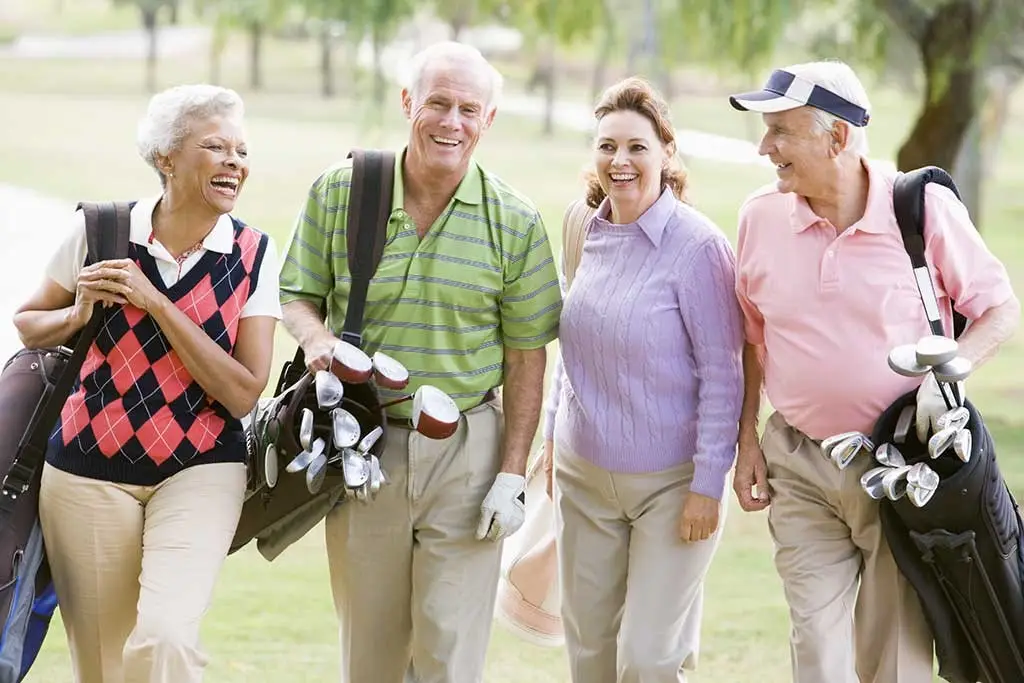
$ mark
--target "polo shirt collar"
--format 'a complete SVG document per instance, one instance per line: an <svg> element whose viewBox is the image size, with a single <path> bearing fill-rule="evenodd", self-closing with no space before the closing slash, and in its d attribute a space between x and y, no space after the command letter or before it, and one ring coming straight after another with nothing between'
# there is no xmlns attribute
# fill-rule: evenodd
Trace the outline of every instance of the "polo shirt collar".
<svg viewBox="0 0 1024 683"><path fill-rule="evenodd" d="M478 205L484 203L484 188L482 176L478 165L474 158L470 163L464 176L456 190L454 197L460 203L471 205ZM392 211L403 208L404 186L403 169L407 148L404 148L401 153L395 155L395 165L392 202L391 207Z"/></svg>
<svg viewBox="0 0 1024 683"><path fill-rule="evenodd" d="M868 193L864 214L861 219L852 225L850 229L862 232L880 234L889 231L894 220L892 206L892 187L877 165L862 157L861 162L868 175ZM795 233L803 232L823 219L812 210L805 197L796 195L791 215L791 225Z"/></svg>
<svg viewBox="0 0 1024 683"><path fill-rule="evenodd" d="M163 197L163 193L154 196L138 200L130 212L130 230L129 237L131 242L148 249L152 246L150 240L153 233L152 219L156 206ZM203 240L203 249L225 254L230 254L234 246L234 226L229 214L222 214L218 219L213 228Z"/></svg>
<svg viewBox="0 0 1024 683"><path fill-rule="evenodd" d="M675 211L676 201L671 189L666 187L659 197L632 225L638 226L655 247L659 246L661 239L669 220ZM610 225L610 215L611 209L610 200L606 197L600 205L595 215L599 221L603 221L606 225Z"/></svg>

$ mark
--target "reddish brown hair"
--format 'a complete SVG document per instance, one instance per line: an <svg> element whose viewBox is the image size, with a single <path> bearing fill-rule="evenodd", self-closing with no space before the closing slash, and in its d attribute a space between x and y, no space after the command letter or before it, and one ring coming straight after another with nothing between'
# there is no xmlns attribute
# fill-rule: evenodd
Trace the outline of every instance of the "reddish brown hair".
<svg viewBox="0 0 1024 683"><path fill-rule="evenodd" d="M675 144L675 132L666 102L657 90L647 81L638 77L630 77L611 86L605 90L594 111L595 118L599 121L605 116L615 111L633 111L647 118L651 123L661 143L670 147L671 154L667 167L662 170L661 180L662 188L669 187L677 198L684 201L687 182L687 171L676 153ZM590 171L587 175L586 201L589 206L597 208L606 195L594 172Z"/></svg>

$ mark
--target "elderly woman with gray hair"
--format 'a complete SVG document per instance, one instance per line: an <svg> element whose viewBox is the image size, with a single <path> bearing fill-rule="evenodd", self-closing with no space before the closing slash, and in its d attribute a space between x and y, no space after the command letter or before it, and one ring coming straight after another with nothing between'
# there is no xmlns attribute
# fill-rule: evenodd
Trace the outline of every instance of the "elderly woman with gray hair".
<svg viewBox="0 0 1024 683"><path fill-rule="evenodd" d="M48 264L43 283L15 315L15 324L26 347L46 347L64 343L85 325L96 306L103 306L104 321L49 442L40 495L40 517L77 683L192 683L201 681L206 659L199 646L199 629L240 515L246 483L244 438L240 418L252 409L269 378L275 323L280 317L276 251L269 237L230 216L249 173L241 99L233 91L207 85L177 86L153 97L139 128L139 152L161 178L161 193L131 204L129 258L84 265L87 249L83 214L75 212L68 235Z"/></svg>

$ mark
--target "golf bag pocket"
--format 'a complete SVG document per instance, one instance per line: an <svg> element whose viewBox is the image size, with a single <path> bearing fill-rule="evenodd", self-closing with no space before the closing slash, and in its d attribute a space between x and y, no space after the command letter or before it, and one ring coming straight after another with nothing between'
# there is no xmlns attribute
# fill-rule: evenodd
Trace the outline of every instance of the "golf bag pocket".
<svg viewBox="0 0 1024 683"><path fill-rule="evenodd" d="M13 578L0 588L0 592L10 602L0 637L0 683L16 683L24 679L41 647L57 605L56 595L46 562L41 527L37 521L33 527L24 551L16 551L13 560Z"/></svg>

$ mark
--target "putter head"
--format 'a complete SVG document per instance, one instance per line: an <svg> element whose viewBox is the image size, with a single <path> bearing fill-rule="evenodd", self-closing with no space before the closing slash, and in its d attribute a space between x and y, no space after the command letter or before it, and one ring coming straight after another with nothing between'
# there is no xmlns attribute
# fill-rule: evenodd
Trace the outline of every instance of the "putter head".
<svg viewBox="0 0 1024 683"><path fill-rule="evenodd" d="M928 454L931 459L935 459L939 457L953 445L956 435L961 430L957 430L950 428L946 428L940 430L932 435L928 441Z"/></svg>
<svg viewBox="0 0 1024 683"><path fill-rule="evenodd" d="M958 350L958 343L953 338L937 335L929 335L921 338L915 346L915 354L917 363L921 365L933 366L940 365L949 361L956 357Z"/></svg>
<svg viewBox="0 0 1024 683"><path fill-rule="evenodd" d="M875 459L881 465L889 467L900 467L907 464L903 455L893 444L887 443L883 443L875 450Z"/></svg>
<svg viewBox="0 0 1024 683"><path fill-rule="evenodd" d="M882 480L882 487L886 497L893 501L897 501L906 494L907 480L907 475L910 469L909 465L904 467L890 468L889 472L885 474Z"/></svg>
<svg viewBox="0 0 1024 683"><path fill-rule="evenodd" d="M342 382L336 375L329 371L322 370L315 373L315 390L318 407L322 410L332 410L340 403L344 395L344 386Z"/></svg>
<svg viewBox="0 0 1024 683"><path fill-rule="evenodd" d="M954 452L961 461L965 463L970 461L973 445L973 436L971 431L965 428L962 428L957 431L953 441L953 446Z"/></svg>
<svg viewBox="0 0 1024 683"><path fill-rule="evenodd" d="M916 412L916 407L913 403L903 407L899 415L896 426L894 430L894 442L898 444L904 444L913 424Z"/></svg>
<svg viewBox="0 0 1024 683"><path fill-rule="evenodd" d="M931 364L923 364L919 362L916 350L916 345L912 344L908 344L898 346L893 348L888 355L888 364L891 370L902 376L909 377L920 377L926 374L931 368Z"/></svg>
<svg viewBox="0 0 1024 683"><path fill-rule="evenodd" d="M881 466L867 470L861 477L860 485L868 496L875 500L880 500L886 496L882 484L883 478L892 468Z"/></svg>

